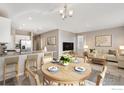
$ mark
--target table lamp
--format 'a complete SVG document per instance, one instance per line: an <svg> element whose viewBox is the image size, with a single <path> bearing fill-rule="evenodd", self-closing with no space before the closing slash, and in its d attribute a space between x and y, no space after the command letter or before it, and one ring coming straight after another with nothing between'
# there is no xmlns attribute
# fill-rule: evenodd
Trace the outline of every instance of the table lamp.
<svg viewBox="0 0 124 93"><path fill-rule="evenodd" d="M120 46L120 55L124 55L124 46Z"/></svg>
<svg viewBox="0 0 124 93"><path fill-rule="evenodd" d="M45 45L44 50L44 52L47 52L47 49Z"/></svg>
<svg viewBox="0 0 124 93"><path fill-rule="evenodd" d="M120 46L120 50L124 50L124 46Z"/></svg>
<svg viewBox="0 0 124 93"><path fill-rule="evenodd" d="M88 47L88 45L84 45L84 49L87 49Z"/></svg>
<svg viewBox="0 0 124 93"><path fill-rule="evenodd" d="M84 51L87 51L88 47L88 45L84 45Z"/></svg>

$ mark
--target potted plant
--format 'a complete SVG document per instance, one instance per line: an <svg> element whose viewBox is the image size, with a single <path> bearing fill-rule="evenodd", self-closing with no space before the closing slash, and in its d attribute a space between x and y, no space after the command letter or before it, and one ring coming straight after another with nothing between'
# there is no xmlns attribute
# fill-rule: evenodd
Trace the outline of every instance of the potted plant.
<svg viewBox="0 0 124 93"><path fill-rule="evenodd" d="M72 57L68 55L63 55L62 57L61 55L60 62L65 66L72 62Z"/></svg>
<svg viewBox="0 0 124 93"><path fill-rule="evenodd" d="M90 49L90 53L95 53L95 49Z"/></svg>

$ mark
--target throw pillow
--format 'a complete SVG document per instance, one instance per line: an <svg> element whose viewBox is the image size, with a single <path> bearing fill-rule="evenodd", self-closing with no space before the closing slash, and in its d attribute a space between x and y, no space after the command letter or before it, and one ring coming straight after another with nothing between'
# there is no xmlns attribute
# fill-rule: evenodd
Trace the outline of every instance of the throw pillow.
<svg viewBox="0 0 124 93"><path fill-rule="evenodd" d="M108 54L115 55L116 57L116 50L110 50L109 49Z"/></svg>

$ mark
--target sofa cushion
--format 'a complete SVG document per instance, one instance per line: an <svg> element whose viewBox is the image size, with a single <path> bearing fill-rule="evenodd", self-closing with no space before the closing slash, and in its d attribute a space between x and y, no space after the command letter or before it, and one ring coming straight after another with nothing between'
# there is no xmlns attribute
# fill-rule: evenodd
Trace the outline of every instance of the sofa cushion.
<svg viewBox="0 0 124 93"><path fill-rule="evenodd" d="M120 52L120 56L124 56L124 50L121 50Z"/></svg>
<svg viewBox="0 0 124 93"><path fill-rule="evenodd" d="M108 54L113 55L117 56L116 55L116 50L110 50L109 49Z"/></svg>
<svg viewBox="0 0 124 93"><path fill-rule="evenodd" d="M112 61L117 61L117 56L108 54L107 53L106 58L107 60Z"/></svg>

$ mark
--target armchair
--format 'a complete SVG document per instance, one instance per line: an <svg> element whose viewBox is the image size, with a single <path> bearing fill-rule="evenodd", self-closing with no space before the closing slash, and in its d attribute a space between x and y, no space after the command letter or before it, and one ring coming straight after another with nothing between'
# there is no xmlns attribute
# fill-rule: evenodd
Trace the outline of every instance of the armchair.
<svg viewBox="0 0 124 93"><path fill-rule="evenodd" d="M124 68L124 46L120 46L120 48L117 59L118 61L118 67L123 68Z"/></svg>
<svg viewBox="0 0 124 93"><path fill-rule="evenodd" d="M124 56L120 56L122 55L118 56L118 67L123 68L124 68Z"/></svg>

